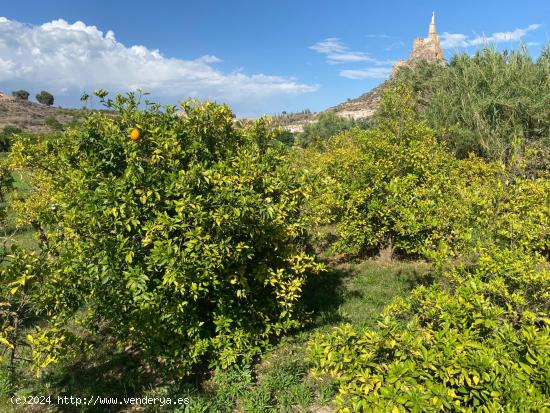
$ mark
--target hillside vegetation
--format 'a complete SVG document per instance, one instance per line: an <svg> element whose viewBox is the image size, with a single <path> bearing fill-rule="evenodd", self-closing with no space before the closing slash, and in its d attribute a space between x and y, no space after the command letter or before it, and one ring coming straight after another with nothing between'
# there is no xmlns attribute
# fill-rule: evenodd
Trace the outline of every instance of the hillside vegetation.
<svg viewBox="0 0 550 413"><path fill-rule="evenodd" d="M417 109L440 138L461 158L474 153L488 160L495 160L510 164L528 162L528 169L548 169L550 133L550 48L547 46L535 61L526 50L498 52L492 49L482 49L473 56L462 54L454 56L448 66L424 64L413 70L405 67L398 72L397 81L405 81L415 92Z"/></svg>
<svg viewBox="0 0 550 413"><path fill-rule="evenodd" d="M115 115L93 111L80 126L48 135L13 134L11 149L0 166L1 213L3 236L0 273L2 363L0 367L0 390L4 411L26 411L28 406L14 406L10 395L137 397L188 397L188 403L134 407L123 403L33 406L48 411L255 412L550 412L550 178L548 168L548 109L550 68L546 51L536 62L524 52L481 51L473 57L457 56L447 68L425 65L402 72L385 87L375 119L358 125L329 113L324 122L307 128L307 144L269 126L269 121L237 122L228 106L211 103L183 102L184 117L176 109L142 102L139 93L108 99L105 91L97 95ZM34 243L20 236L31 233Z"/></svg>

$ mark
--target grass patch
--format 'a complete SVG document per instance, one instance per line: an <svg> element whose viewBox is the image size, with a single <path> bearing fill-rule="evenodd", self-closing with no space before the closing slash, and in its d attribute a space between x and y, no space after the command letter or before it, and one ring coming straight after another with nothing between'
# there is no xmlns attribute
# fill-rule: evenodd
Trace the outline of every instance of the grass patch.
<svg viewBox="0 0 550 413"><path fill-rule="evenodd" d="M305 306L314 316L314 328L329 328L342 323L350 323L359 327L375 328L377 320L385 305L395 296L405 294L419 284L431 282L430 264L420 261L386 261L370 259L356 263L345 263L332 266L327 272L311 280L304 293Z"/></svg>
<svg viewBox="0 0 550 413"><path fill-rule="evenodd" d="M395 296L405 294L419 284L431 282L430 270L432 266L423 262L410 262L396 261L388 262L368 260L358 264L347 264L342 267L356 275L344 278L344 298L338 312L345 321L360 327L374 328L379 317L385 305Z"/></svg>

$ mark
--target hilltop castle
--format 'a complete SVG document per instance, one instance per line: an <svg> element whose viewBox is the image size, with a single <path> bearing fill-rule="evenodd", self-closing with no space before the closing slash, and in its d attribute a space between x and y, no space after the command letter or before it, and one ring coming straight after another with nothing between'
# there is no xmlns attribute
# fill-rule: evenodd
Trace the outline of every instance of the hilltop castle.
<svg viewBox="0 0 550 413"><path fill-rule="evenodd" d="M406 61L400 59L393 67L394 74L396 69L404 65L413 66L420 61L425 61L444 64L445 62L444 54L440 45L440 40L436 31L435 18L435 12L433 12L431 22L429 26L428 34L428 38L418 38L413 41L413 49L409 57Z"/></svg>

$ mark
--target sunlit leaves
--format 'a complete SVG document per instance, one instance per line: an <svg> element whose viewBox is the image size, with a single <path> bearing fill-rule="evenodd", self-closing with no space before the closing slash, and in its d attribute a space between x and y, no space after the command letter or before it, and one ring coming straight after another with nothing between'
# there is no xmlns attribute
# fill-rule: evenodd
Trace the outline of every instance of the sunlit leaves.
<svg viewBox="0 0 550 413"><path fill-rule="evenodd" d="M477 264L468 270L460 266L445 275L439 285L418 288L406 299L397 299L387 308L377 330L359 330L349 325L336 328L329 334L318 334L309 342L309 351L318 377L329 375L338 381L340 393L336 399L341 411L374 411L385 412L389 410L421 412L452 411L497 411L501 410L537 412L546 409L548 397L547 377L550 366L550 324L547 318L550 271L537 265L541 259L522 252L496 249L483 252ZM502 293L496 296L491 286L492 280L499 278L503 274ZM538 297L545 296L547 301L528 298L528 302L521 299L522 295Z"/></svg>

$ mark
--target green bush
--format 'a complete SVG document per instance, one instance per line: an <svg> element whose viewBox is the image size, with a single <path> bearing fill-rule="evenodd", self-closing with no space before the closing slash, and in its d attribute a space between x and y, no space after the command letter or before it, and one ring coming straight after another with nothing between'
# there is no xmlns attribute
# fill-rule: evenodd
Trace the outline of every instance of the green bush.
<svg viewBox="0 0 550 413"><path fill-rule="evenodd" d="M46 91L42 91L36 95L36 100L40 103L49 106L53 105L54 101L54 96L50 93Z"/></svg>
<svg viewBox="0 0 550 413"><path fill-rule="evenodd" d="M63 126L56 118L52 116L48 116L45 120L45 125L49 127L52 131L61 131L63 130Z"/></svg>
<svg viewBox="0 0 550 413"><path fill-rule="evenodd" d="M30 94L28 91L24 90L18 90L12 92L12 96L23 100L28 100L28 98Z"/></svg>
<svg viewBox="0 0 550 413"><path fill-rule="evenodd" d="M332 111L322 112L316 122L306 124L303 132L299 133L296 138L296 141L298 145L304 148L309 147L318 147L329 138L345 130L348 130L356 126L363 128L367 128L369 124L364 120L355 120L340 116Z"/></svg>
<svg viewBox="0 0 550 413"><path fill-rule="evenodd" d="M34 223L43 233L51 273L42 281L41 302L48 322L31 336L36 366L44 367L62 357L68 350L74 324L86 331L115 339L122 345L136 347L146 360L159 364L167 371L185 375L204 362L223 367L258 354L274 337L301 325L297 304L307 275L320 269L308 249L308 221L302 212L307 189L288 161L288 150L261 121L249 128L235 129L230 109L211 103L197 105L191 102L183 104L184 116L178 115L173 107L161 108L146 101L147 110L138 110L139 101L131 94L126 98L120 96L108 103L118 116L93 113L80 128L39 140L22 136L14 145L10 159L13 166L28 171L32 187L38 188L16 206L21 220Z"/></svg>
<svg viewBox="0 0 550 413"><path fill-rule="evenodd" d="M11 144L12 135L22 132L20 128L11 126L6 126L0 133L0 152L6 152L10 150Z"/></svg>
<svg viewBox="0 0 550 413"><path fill-rule="evenodd" d="M502 411L535 412L548 411L550 360L550 273L538 257L519 250L482 250L476 265L460 266L445 274L439 283L430 287L419 287L407 299L398 299L386 309L378 330L358 331L348 324L327 335L317 334L309 344L310 356L315 365L315 373L322 377L327 375L339 381L339 395L335 398L340 411L421 412L452 411L460 412L483 411L489 412Z"/></svg>

